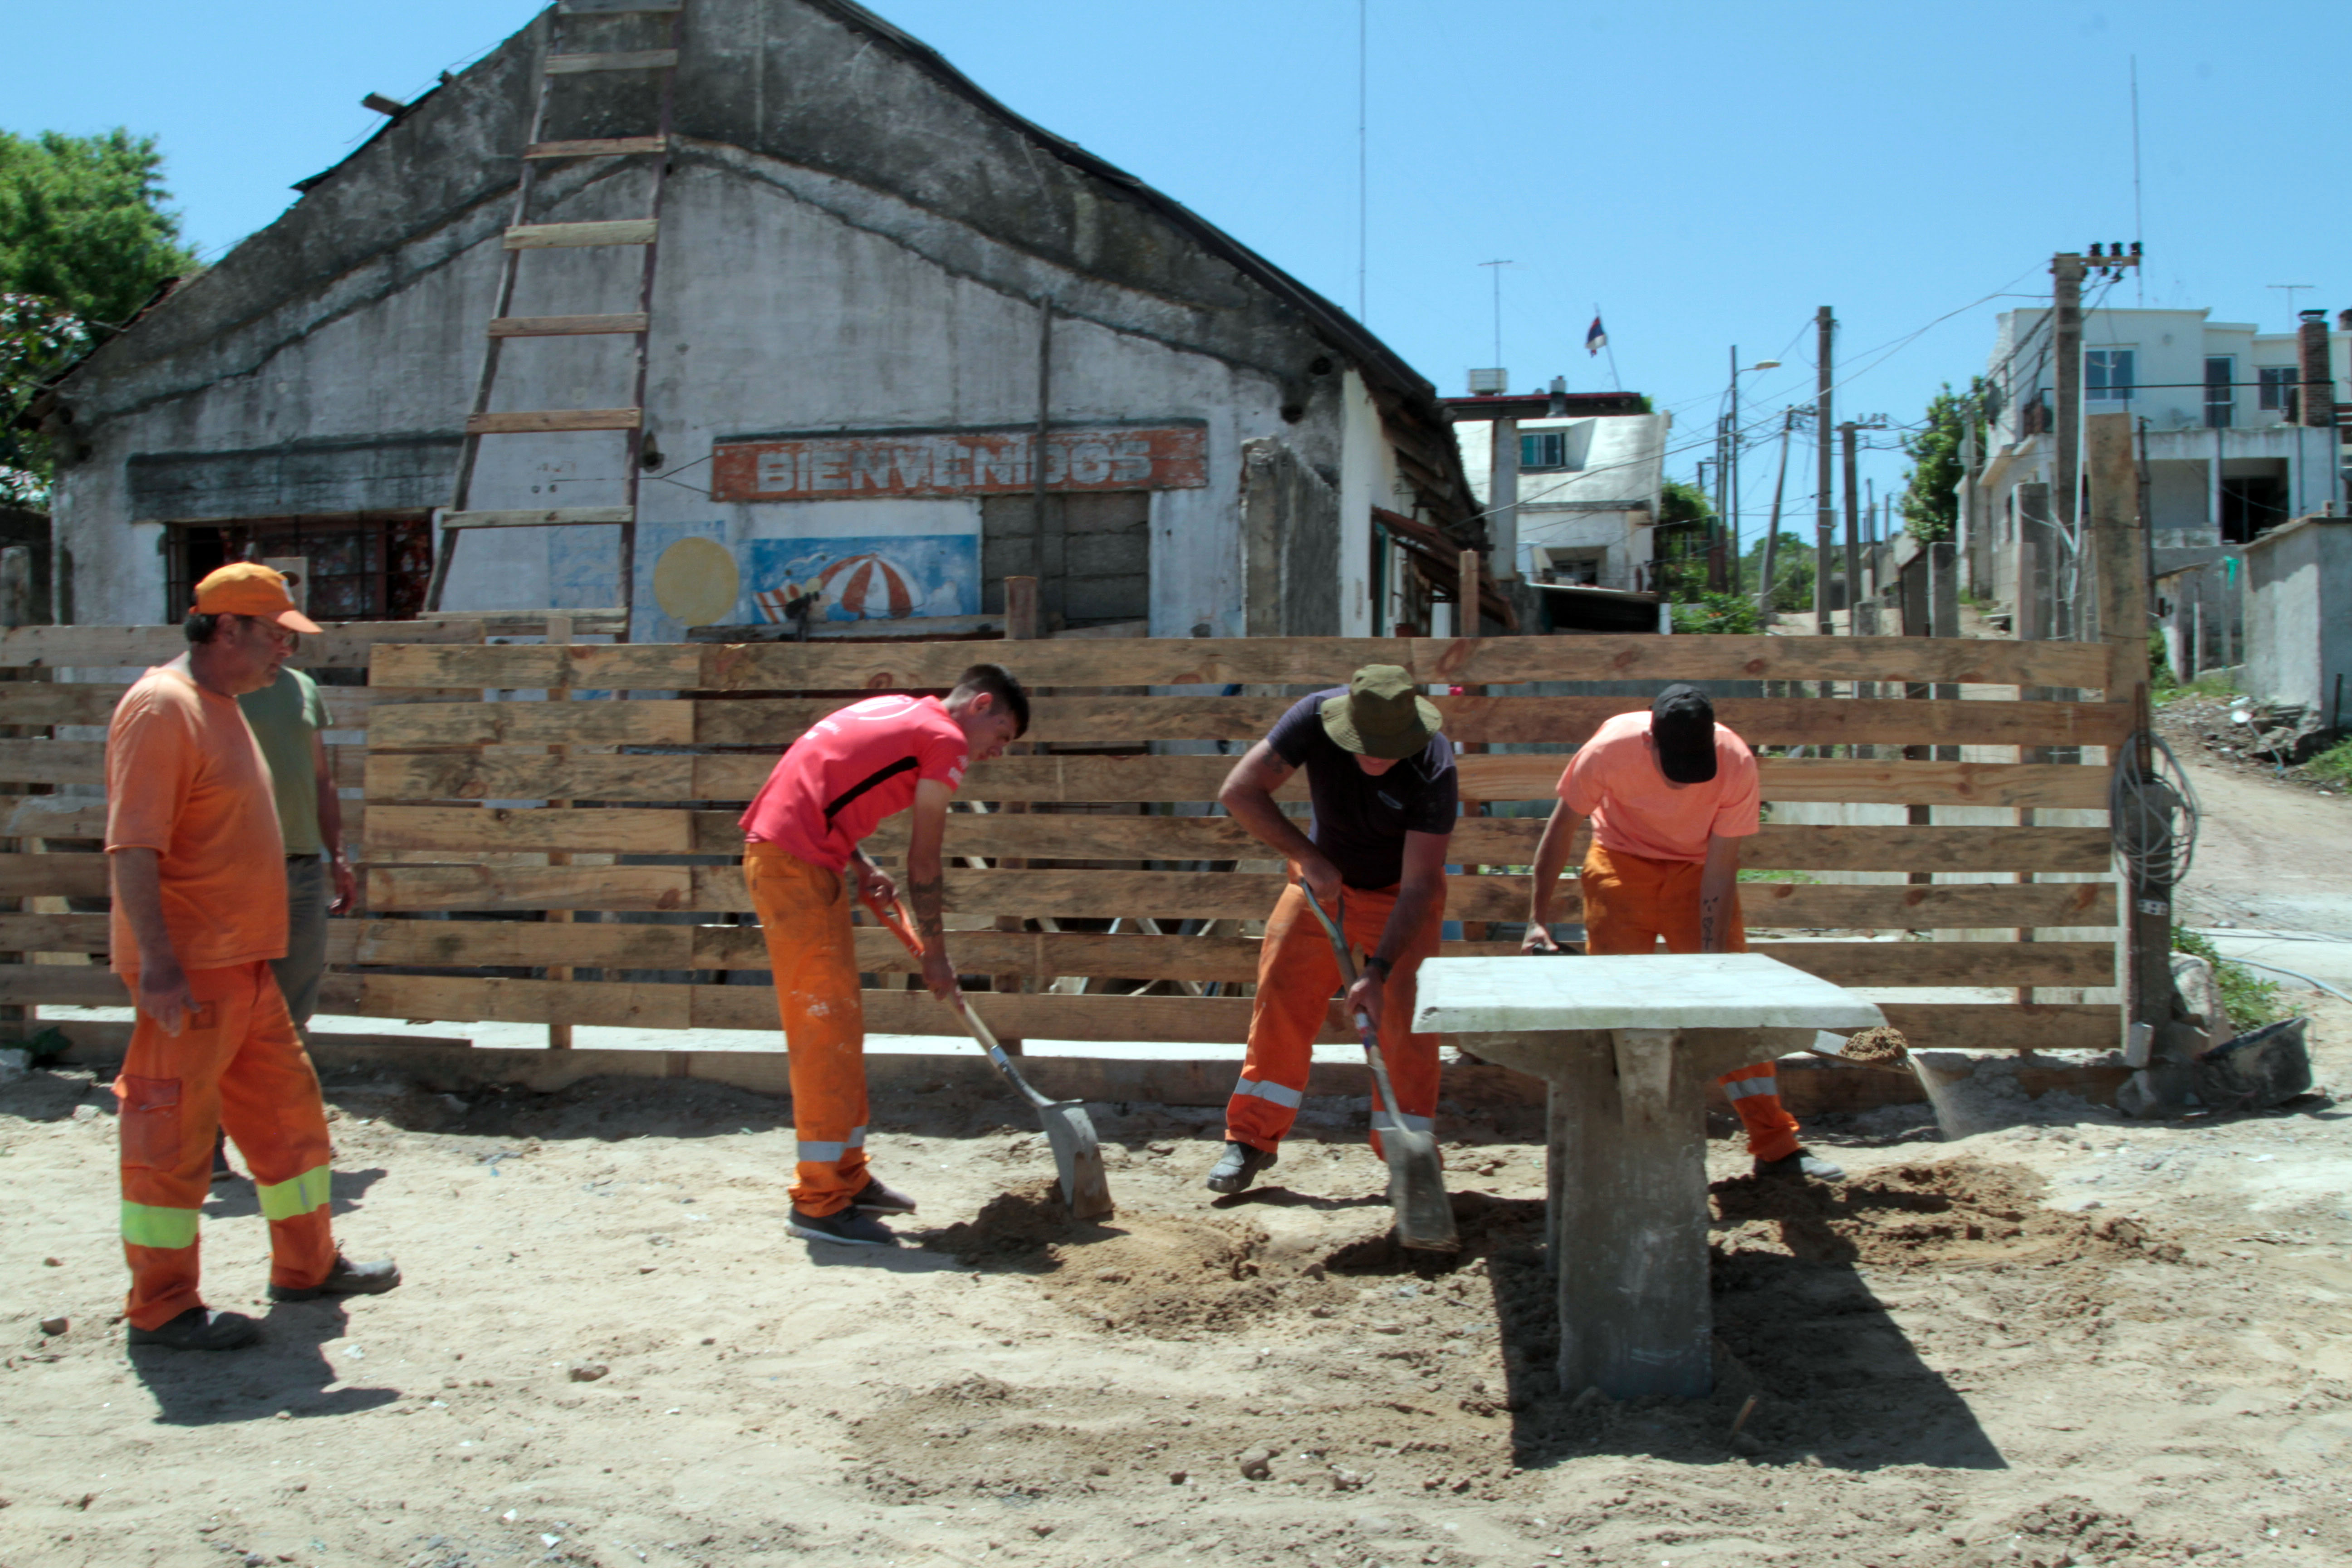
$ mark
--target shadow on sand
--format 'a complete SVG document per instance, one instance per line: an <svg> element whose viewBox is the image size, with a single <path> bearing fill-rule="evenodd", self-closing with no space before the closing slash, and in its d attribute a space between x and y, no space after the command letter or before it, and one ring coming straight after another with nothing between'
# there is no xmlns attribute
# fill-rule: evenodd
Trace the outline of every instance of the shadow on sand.
<svg viewBox="0 0 2352 1568"><path fill-rule="evenodd" d="M191 1352L136 1346L127 1352L133 1373L156 1401L159 1424L194 1426L278 1418L304 1419L348 1415L378 1407L400 1398L399 1390L381 1387L330 1387L344 1376L329 1360L321 1347L346 1335L348 1318L341 1303L330 1299L274 1306L266 1317L262 1342L234 1352Z"/></svg>

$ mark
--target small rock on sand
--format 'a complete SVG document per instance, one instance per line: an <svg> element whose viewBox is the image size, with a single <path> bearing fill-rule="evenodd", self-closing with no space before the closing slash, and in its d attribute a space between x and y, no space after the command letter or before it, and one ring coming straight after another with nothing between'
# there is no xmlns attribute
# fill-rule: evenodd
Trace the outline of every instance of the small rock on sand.
<svg viewBox="0 0 2352 1568"><path fill-rule="evenodd" d="M56 1336L67 1333L70 1321L65 1315L42 1319L39 1326L44 1335Z"/></svg>
<svg viewBox="0 0 2352 1568"><path fill-rule="evenodd" d="M1901 1062L1908 1052L1907 1040L1899 1029L1882 1026L1859 1031L1849 1037L1840 1053L1850 1059L1870 1063L1893 1064Z"/></svg>
<svg viewBox="0 0 2352 1568"><path fill-rule="evenodd" d="M1262 1447L1253 1448L1241 1455L1238 1461L1240 1473L1245 1479L1261 1480L1270 1479L1270 1468L1273 1456L1270 1450Z"/></svg>
<svg viewBox="0 0 2352 1568"><path fill-rule="evenodd" d="M607 1375L610 1368L604 1363L579 1362L572 1364L569 1370L569 1378L577 1383L591 1383L601 1379Z"/></svg>

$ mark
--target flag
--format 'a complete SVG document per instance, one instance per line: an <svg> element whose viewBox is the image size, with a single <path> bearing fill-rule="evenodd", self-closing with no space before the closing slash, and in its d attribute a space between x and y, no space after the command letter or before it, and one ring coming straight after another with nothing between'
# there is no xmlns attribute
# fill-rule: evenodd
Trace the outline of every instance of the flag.
<svg viewBox="0 0 2352 1568"><path fill-rule="evenodd" d="M1608 338L1601 318L1597 313L1588 331L1585 342L1589 355L1597 355L1601 349L1607 346Z"/></svg>

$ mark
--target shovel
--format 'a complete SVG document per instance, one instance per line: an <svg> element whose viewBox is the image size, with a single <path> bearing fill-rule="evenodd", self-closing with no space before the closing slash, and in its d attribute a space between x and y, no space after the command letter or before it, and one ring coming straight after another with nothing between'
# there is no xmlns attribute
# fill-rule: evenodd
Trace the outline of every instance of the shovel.
<svg viewBox="0 0 2352 1568"><path fill-rule="evenodd" d="M1359 1010L1353 1019L1383 1105L1389 1110L1391 1125L1381 1131L1382 1150L1391 1173L1390 1194L1400 1240L1408 1248L1448 1252L1458 1251L1460 1245L1444 1181L1443 1166L1432 1134L1405 1129L1380 1046L1367 1016ZM1303 889L1307 901L1331 941L1345 987L1353 988L1358 973L1340 929L1322 909L1312 892Z"/></svg>
<svg viewBox="0 0 2352 1568"><path fill-rule="evenodd" d="M959 989L951 1001L964 1025L999 1071L1038 1112L1055 1160L1061 1188L1073 1217L1085 1221L1109 1216L1115 1212L1097 1137L1081 1100L1050 1100L1030 1085ZM892 931L919 962L923 952L897 905L887 910L870 897L864 900L880 923Z"/></svg>

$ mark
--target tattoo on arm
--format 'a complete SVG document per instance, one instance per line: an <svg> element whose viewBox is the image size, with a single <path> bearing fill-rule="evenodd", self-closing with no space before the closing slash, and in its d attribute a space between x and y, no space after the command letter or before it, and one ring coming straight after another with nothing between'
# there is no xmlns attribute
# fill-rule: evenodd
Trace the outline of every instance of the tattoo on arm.
<svg viewBox="0 0 2352 1568"><path fill-rule="evenodd" d="M911 874L908 888L919 933L927 947L936 947L943 939L943 874L934 873L927 878L919 874Z"/></svg>

